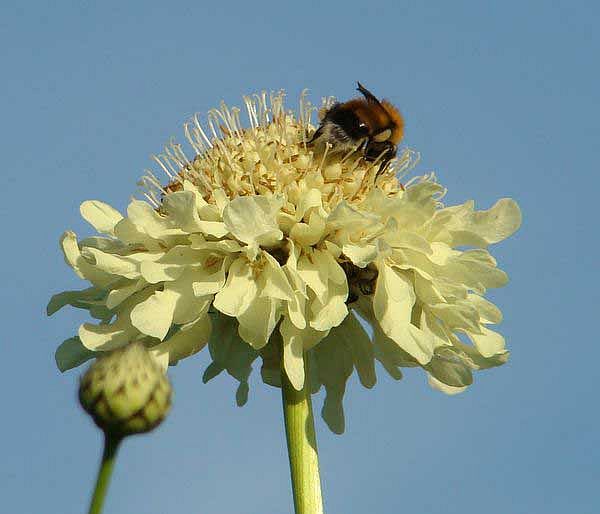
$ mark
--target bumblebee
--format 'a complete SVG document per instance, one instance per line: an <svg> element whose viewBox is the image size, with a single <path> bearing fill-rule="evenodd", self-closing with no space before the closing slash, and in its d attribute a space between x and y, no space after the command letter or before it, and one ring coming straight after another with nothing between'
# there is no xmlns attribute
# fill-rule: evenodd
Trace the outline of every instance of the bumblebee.
<svg viewBox="0 0 600 514"><path fill-rule="evenodd" d="M404 120L396 107L386 100L381 101L376 97L359 82L357 89L364 97L352 99L343 103L335 103L329 108L320 113L320 125L313 135L309 143L329 143L334 151L360 151L367 161L374 161L381 158L381 170L385 168L391 159L395 157L397 149L397 144L402 140L404 129Z"/></svg>

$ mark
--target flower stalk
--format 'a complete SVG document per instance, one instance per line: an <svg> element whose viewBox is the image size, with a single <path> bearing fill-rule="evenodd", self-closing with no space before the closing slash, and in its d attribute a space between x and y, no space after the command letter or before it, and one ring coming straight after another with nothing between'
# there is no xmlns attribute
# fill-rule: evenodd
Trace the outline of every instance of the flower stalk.
<svg viewBox="0 0 600 514"><path fill-rule="evenodd" d="M295 514L323 514L323 509L317 447L310 393L309 376L307 372L303 387L299 392L294 388L287 377L282 364L282 371L281 376L283 407L294 502Z"/></svg>
<svg viewBox="0 0 600 514"><path fill-rule="evenodd" d="M89 514L101 514L104 502L110 482L115 462L122 437L117 436L109 433L105 433L104 438L104 448L102 457L97 476L95 488L90 503Z"/></svg>

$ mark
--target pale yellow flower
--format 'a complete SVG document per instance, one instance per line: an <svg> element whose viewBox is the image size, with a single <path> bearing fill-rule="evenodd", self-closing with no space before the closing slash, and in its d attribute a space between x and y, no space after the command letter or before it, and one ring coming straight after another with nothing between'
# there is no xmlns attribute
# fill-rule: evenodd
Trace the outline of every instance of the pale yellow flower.
<svg viewBox="0 0 600 514"><path fill-rule="evenodd" d="M475 211L473 202L451 207L442 206L444 191L432 174L414 178L404 187L398 179L416 164L415 153L406 150L381 174L379 163L366 162L357 152L346 155L312 148L307 143L315 127L310 124L312 107L302 96L298 115L284 109L282 93L245 98L250 127L242 128L237 109L210 110L205 128L195 117L184 129L196 157L188 159L180 145L172 143L155 160L169 177L166 187L150 172L141 180L146 201L132 200L125 217L101 201L83 202L80 213L102 236L79 241L68 231L61 242L67 263L92 286L86 290L57 294L48 305L49 314L68 304L88 310L99 322L82 324L77 338L65 341L56 354L60 369L76 366L97 351L103 352L140 340L164 367L201 350L208 342L213 362L205 372L206 381L225 369L240 381L237 398L240 405L246 401L252 361L261 356L263 381L279 386L279 358L293 386L301 390L305 380L305 360L310 361L311 387L327 389L323 415L333 431L343 432L342 399L347 379L356 368L361 383L367 387L375 385L375 359L395 378L401 378L400 367L419 366L427 371L432 386L452 395L472 383L472 371L503 364L508 356L502 336L488 327L501 321L500 310L483 297L488 288L503 286L508 280L486 248L510 235L520 226L521 214L515 201L503 198L487 211ZM462 334L473 344L462 342Z"/></svg>

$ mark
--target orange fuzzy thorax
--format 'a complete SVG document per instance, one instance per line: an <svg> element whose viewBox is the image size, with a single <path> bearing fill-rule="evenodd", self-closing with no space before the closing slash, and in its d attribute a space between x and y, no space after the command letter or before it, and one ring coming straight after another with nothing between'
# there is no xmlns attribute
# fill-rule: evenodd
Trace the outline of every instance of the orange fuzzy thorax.
<svg viewBox="0 0 600 514"><path fill-rule="evenodd" d="M366 123L372 133L375 133L385 129L390 129L392 133L388 140L394 144L398 144L403 137L404 129L404 120L397 108L387 100L383 100L378 104L365 99L357 98L344 103L343 106L356 113L359 119Z"/></svg>
<svg viewBox="0 0 600 514"><path fill-rule="evenodd" d="M402 116L397 108L387 100L383 100L381 104L384 109L392 122L392 134L388 140L394 144L398 144L402 140L404 133L404 121Z"/></svg>

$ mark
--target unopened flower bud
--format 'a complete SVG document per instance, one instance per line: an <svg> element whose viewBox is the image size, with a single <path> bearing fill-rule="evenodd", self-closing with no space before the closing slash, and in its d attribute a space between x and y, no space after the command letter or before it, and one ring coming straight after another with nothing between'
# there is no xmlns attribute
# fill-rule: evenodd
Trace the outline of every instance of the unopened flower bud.
<svg viewBox="0 0 600 514"><path fill-rule="evenodd" d="M79 392L79 399L82 406L92 417L97 425L106 433L117 436L123 436L150 431L162 422L170 408L172 390L167 377L141 344L134 343L97 359L81 378Z"/></svg>

